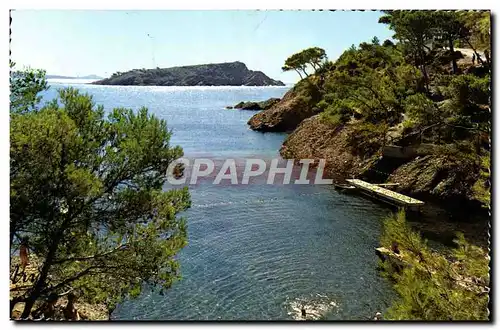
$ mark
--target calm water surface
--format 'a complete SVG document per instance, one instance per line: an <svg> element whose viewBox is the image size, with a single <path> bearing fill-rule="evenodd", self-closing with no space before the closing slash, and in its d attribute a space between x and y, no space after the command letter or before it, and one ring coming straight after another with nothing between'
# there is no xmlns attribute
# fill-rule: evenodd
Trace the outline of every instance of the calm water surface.
<svg viewBox="0 0 500 330"><path fill-rule="evenodd" d="M305 305L311 316L335 320L342 319L366 320L389 305L392 297L390 285L376 273L377 258L374 254L381 228L381 218L388 214L389 210L361 197L339 194L329 186L295 185L281 185L215 186L209 183L203 183L191 188L192 206L184 215L188 218L188 245L179 255L183 278L162 296L148 290L137 299L123 303L113 312L113 318L123 320L284 320L297 318L301 306ZM172 143L182 145L186 155L208 154L213 157L278 157L278 150L286 135L278 133L260 133L249 130L246 122L256 112L224 109L241 101L256 101L282 96L289 87L146 87L98 86L75 84L77 88L92 95L97 104L103 104L108 110L114 107L126 107L136 109L145 106L159 117L167 120L169 128L174 131ZM45 98L54 98L57 89L70 84L53 83Z"/></svg>

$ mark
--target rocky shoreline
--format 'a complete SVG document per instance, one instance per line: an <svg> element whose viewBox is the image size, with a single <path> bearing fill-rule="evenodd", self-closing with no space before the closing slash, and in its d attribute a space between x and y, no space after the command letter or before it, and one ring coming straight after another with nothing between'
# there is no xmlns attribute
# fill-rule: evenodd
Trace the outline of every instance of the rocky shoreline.
<svg viewBox="0 0 500 330"><path fill-rule="evenodd" d="M275 105L254 115L248 122L251 129L262 132L289 132L279 151L280 155L286 159L315 159L312 169L320 158L325 160L324 178L333 179L335 184L343 184L347 178L357 178L373 183L398 183L390 190L424 201L425 205L421 211L413 217L411 213L407 215L411 225L422 233L427 238L445 245L452 246L456 231L466 232L467 239L479 246L488 247L488 212L474 196L472 188L478 177L478 171L474 170L474 161L457 157L446 153L440 148L418 148L410 158L404 159L389 157L381 152L363 154L356 152L353 147L362 143L371 145L374 150L380 147L380 139L366 139L362 141L353 141L355 124L334 125L325 120L308 105L298 100L300 96L292 89ZM388 134L398 135L392 132Z"/></svg>
<svg viewBox="0 0 500 330"><path fill-rule="evenodd" d="M314 108L310 105L315 100L303 97L300 93L300 89L304 84L299 83L286 93L280 101L268 109L258 113L247 122L251 129L264 132L291 132L304 120L316 114Z"/></svg>
<svg viewBox="0 0 500 330"><path fill-rule="evenodd" d="M252 130L264 132L290 132L280 148L280 155L286 159L326 159L325 175L338 183L343 183L346 178L358 178L377 183L399 183L395 191L417 198L452 207L458 205L465 207L480 208L480 203L474 199L471 188L477 179L477 171L470 171L474 165L472 161L457 158L450 154L443 153L441 149L427 150L417 153L406 159L392 158L379 151L372 153L357 153L352 146L361 143L371 145L375 151L382 146L379 138L352 142L355 124L333 125L324 120L309 103L304 100L294 87L278 102L269 108L254 115L247 123ZM390 132L397 141L398 133Z"/></svg>

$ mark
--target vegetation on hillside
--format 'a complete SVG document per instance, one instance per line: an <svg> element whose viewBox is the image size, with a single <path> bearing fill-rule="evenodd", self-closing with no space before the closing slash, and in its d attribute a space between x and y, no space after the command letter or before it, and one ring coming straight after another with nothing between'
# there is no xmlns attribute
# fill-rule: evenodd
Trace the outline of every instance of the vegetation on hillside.
<svg viewBox="0 0 500 330"><path fill-rule="evenodd" d="M111 311L121 299L137 296L145 287L162 290L170 287L179 276L179 265L174 256L187 244L185 220L177 214L190 206L190 196L186 189L163 191L168 165L183 155L181 148L169 145L171 134L165 122L152 115L144 108L137 112L121 108L105 112L103 107L95 104L90 96L71 88L60 90L57 99L42 106L40 93L48 88L43 70L11 71L10 144L10 232L11 274L29 269L31 278L11 286L11 313L19 302L23 306L20 318L39 316L48 317L55 298L75 296L88 303L106 305ZM303 78L283 101L302 111L293 125L314 113L320 113L321 119L335 128L349 125L349 143L354 154L377 158L388 143L404 146L426 143L435 146L427 157L447 158L446 176L457 168L473 177L466 181L456 174L477 201L487 207L490 203L491 57L489 12L418 11L385 11L379 22L394 31L393 39L381 42L377 38L349 48L335 61L328 61L325 51L319 47L308 48L287 58L282 70L294 70ZM464 236L457 233L456 247L451 252L435 251L406 223L404 212L385 220L381 242L400 263L385 262L382 266L385 273L393 282L399 298L384 315L384 319L407 320L488 320L489 260L486 251L465 241ZM178 84L179 78L184 85L253 83L282 84L235 61L214 74L212 66L196 66L196 75L189 75L186 68L139 70L115 74L104 82L127 85ZM476 61L460 52L456 48L468 48ZM432 180L438 180L437 166L430 169ZM237 79L227 73L245 73ZM205 79L207 71L211 71L212 80Z"/></svg>
<svg viewBox="0 0 500 330"><path fill-rule="evenodd" d="M489 38L490 12L442 11L385 11L379 22L386 25L394 32L393 39L380 42L376 37L370 42L364 42L347 50L334 62L325 60L313 75L309 75L295 86L298 97L305 100L323 120L336 126L350 125L353 133L352 144L354 153L361 155L366 159L380 154L387 143L405 146L426 143L437 146L432 151L437 155L441 155L439 145L446 149L448 158L466 162L467 171L475 176L474 183L467 188L476 200L487 206L489 202L489 183L486 166L490 157L489 135L491 124L490 100L491 64ZM291 56L286 60L284 69L293 69L300 73L309 62L307 58L308 49ZM475 60L457 51L457 47L468 47L467 53L475 55ZM374 143L359 143L363 140L378 141ZM468 191L462 195L469 195Z"/></svg>
<svg viewBox="0 0 500 330"><path fill-rule="evenodd" d="M335 62L326 61L312 74L307 75L304 68L309 66L302 51L286 59L284 70L295 70L306 75L294 88L295 97L303 100L320 115L326 140L343 146L345 141L353 148L349 152L356 157L356 163L381 163L383 147L389 144L419 147L425 144L413 158L404 161L398 160L387 175L397 174L400 185L411 191L429 191L436 196L453 196L459 200L473 200L488 208L490 204L490 140L491 122L490 99L491 95L490 12L444 11L384 11L379 22L388 26L394 33L393 39L381 42L377 38L349 48ZM384 319L402 320L488 320L489 261L488 252L465 241L464 234L457 233L456 246L452 251L434 251L406 222L404 212L386 219L381 243L387 254L382 266L385 275L394 282L394 288L399 297L384 315ZM313 136L305 148L306 155L313 148L321 148L319 154L323 155L330 150L319 142L325 142L313 134L314 126L304 125L308 128L292 134L291 149L298 138L307 139L307 134ZM325 132L327 126L333 133ZM337 168L343 164L330 165Z"/></svg>
<svg viewBox="0 0 500 330"><path fill-rule="evenodd" d="M386 261L381 263L382 271L394 284L395 291L399 296L384 315L384 319L393 320L441 320L446 321L455 320L488 320L489 316L488 307L489 281L489 257L487 252L482 249L467 242L462 234L458 233L455 242L457 246L448 252L439 252L432 250L419 234L413 231L405 219L405 215L402 211L388 218L384 221L384 230L381 240L382 245L393 250L388 253Z"/></svg>
<svg viewBox="0 0 500 330"><path fill-rule="evenodd" d="M302 80L303 77L301 73L303 73L307 78L309 75L306 70L308 66L312 67L315 73L320 69L321 69L327 59L325 50L321 48L317 47L310 47L312 48L305 49L297 53L292 55L286 59L285 63L282 69L284 72L294 70L298 73Z"/></svg>
<svg viewBox="0 0 500 330"><path fill-rule="evenodd" d="M11 74L10 153L10 231L11 273L18 265L21 272L30 267L33 278L11 287L11 313L17 303L25 305L20 318L28 318L36 310L51 310L58 297L71 295L91 304L104 304L111 310L123 297L136 297L147 284L149 288L167 289L179 275L179 263L174 257L187 242L185 219L176 215L190 206L190 196L187 189L163 191L168 165L183 154L181 147L172 147L169 142L171 135L164 120L160 120L143 108L136 112L129 109L117 108L106 114L103 107L94 104L92 97L71 88L60 90L57 98L43 106L39 105L39 92L47 88L43 71L16 71ZM51 312L45 312L44 317L50 317Z"/></svg>

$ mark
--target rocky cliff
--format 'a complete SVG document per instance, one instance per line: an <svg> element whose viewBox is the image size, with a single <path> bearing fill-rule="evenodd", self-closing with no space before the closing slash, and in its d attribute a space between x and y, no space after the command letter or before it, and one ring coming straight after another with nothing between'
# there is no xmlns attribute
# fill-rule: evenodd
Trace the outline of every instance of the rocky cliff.
<svg viewBox="0 0 500 330"><path fill-rule="evenodd" d="M474 184L478 179L478 171L477 166L472 160L460 158L444 154L439 155L435 154L431 154L420 157L417 157L395 169L388 178L388 182L398 182L397 191L415 196L415 197L428 200L443 201L457 208L475 204L479 207L479 202L475 198L472 188Z"/></svg>
<svg viewBox="0 0 500 330"><path fill-rule="evenodd" d="M342 182L347 178L357 177L372 182L385 182L398 183L394 190L420 199L434 201L454 207L479 207L479 203L475 198L472 188L474 184L478 179L478 168L474 160L466 158L443 151L442 146L432 150L422 151L407 159L400 159L384 156L381 152L369 153L363 153L355 152L360 143L354 139L357 135L355 123L337 126L328 123L322 120L320 115L316 115L303 121L287 138L280 149L280 153L283 158L294 159L326 159L325 176L337 182ZM380 147L381 141L374 138L370 141L364 141L372 144L376 147Z"/></svg>
<svg viewBox="0 0 500 330"><path fill-rule="evenodd" d="M326 163L325 176L339 182L351 177L359 175L370 158L364 159L363 157L352 152L349 138L352 130L348 127L344 126L335 126L326 122L321 119L320 115L316 115L304 120L287 138L280 149L280 153L283 158L296 159L325 159Z"/></svg>
<svg viewBox="0 0 500 330"><path fill-rule="evenodd" d="M314 105L320 100L321 95L316 85L307 80L303 80L286 93L282 99L267 110L258 113L251 118L248 122L252 130L267 132L285 132L294 130L303 120L317 114Z"/></svg>
<svg viewBox="0 0 500 330"><path fill-rule="evenodd" d="M397 183L396 191L427 201L433 201L453 208L462 207L478 208L484 200L481 195L488 189L485 184L482 172L487 165L482 165L476 150L470 149L474 144L467 140L442 142L435 139L423 144L420 135L395 120L385 132L382 124L373 124L370 120L356 117L356 113L343 121L328 120L320 105L325 97L325 87L317 83L317 75L313 75L296 84L281 100L270 108L254 115L248 122L251 129L259 131L290 132L279 151L283 158L294 159L326 159L325 175L342 184L346 178L358 178L374 183ZM417 150L401 157L391 149L409 148ZM482 140L487 141L487 137Z"/></svg>
<svg viewBox="0 0 500 330"><path fill-rule="evenodd" d="M137 69L122 73L120 72L114 74L109 78L100 80L93 83L99 85L135 85L158 86L284 86L283 82L269 78L263 72L249 70L243 62L231 62L229 63L208 64L167 68L145 69Z"/></svg>

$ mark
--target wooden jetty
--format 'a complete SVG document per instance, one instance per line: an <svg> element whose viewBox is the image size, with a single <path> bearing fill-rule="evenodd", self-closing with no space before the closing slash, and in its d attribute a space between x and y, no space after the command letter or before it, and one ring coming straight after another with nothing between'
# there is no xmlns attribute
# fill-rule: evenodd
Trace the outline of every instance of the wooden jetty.
<svg viewBox="0 0 500 330"><path fill-rule="evenodd" d="M384 188L379 185L371 184L367 182L357 179L347 179L346 181L351 185L361 190L363 193L383 199L397 206L402 206L412 211L419 211L420 207L424 205L424 202Z"/></svg>
<svg viewBox="0 0 500 330"><path fill-rule="evenodd" d="M374 185L382 187L395 187L399 185L399 183L382 183L380 184L374 184Z"/></svg>

